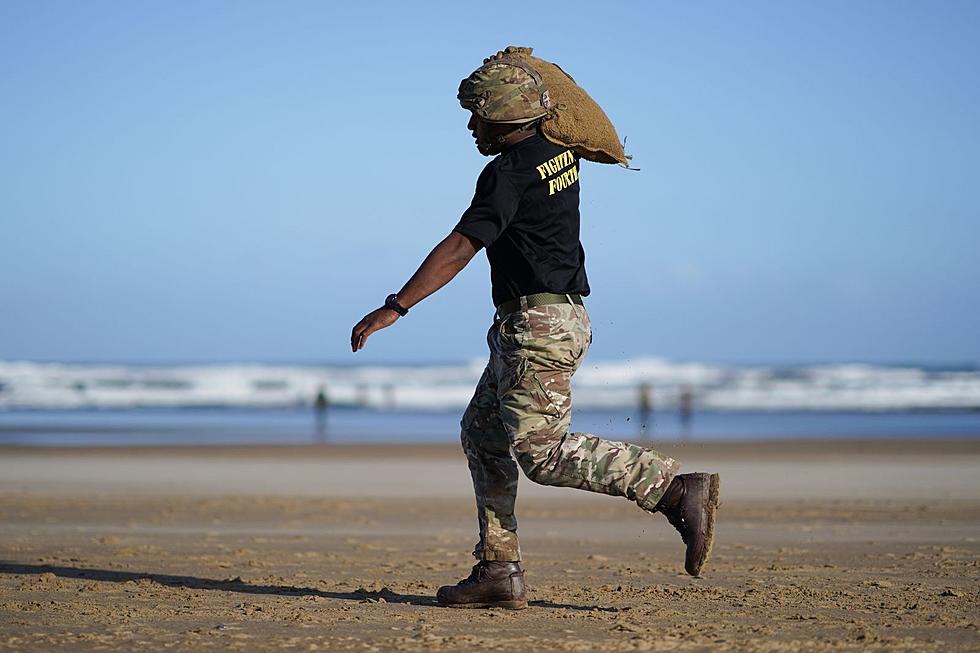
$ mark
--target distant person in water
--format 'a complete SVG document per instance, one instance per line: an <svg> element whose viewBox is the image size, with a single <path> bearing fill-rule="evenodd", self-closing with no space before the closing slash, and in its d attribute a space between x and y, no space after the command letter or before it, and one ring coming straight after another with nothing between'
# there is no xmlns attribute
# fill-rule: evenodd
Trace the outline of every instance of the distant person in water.
<svg viewBox="0 0 980 653"><path fill-rule="evenodd" d="M320 386L317 393L314 403L315 422L316 432L316 438L321 441L326 441L326 422L329 405L329 401L324 386Z"/></svg>
<svg viewBox="0 0 980 653"><path fill-rule="evenodd" d="M685 436L689 436L693 414L693 395L689 386L685 385L682 389L679 400L679 415L682 428Z"/></svg>
<svg viewBox="0 0 980 653"><path fill-rule="evenodd" d="M478 512L479 537L472 554L479 560L466 580L438 589L438 602L451 607L527 607L527 597L515 513L519 468L532 480L543 485L569 487L628 498L648 513L663 513L686 543L685 570L699 576L710 552L719 497L719 476L703 473L677 475L678 462L654 450L589 434L570 431L572 374L580 367L593 336L583 297L589 294L580 234L579 191L579 157L572 148L549 141L540 131L540 124L553 113L543 78L526 61L500 52L461 82L457 98L470 115L468 125L480 154L494 157L479 176L473 200L449 235L432 250L408 282L352 327L351 351L360 351L373 333L394 324L414 306L452 280L482 248L487 248L496 316L487 336L491 356L463 418L461 440L472 476Z"/></svg>
<svg viewBox="0 0 980 653"><path fill-rule="evenodd" d="M639 385L639 426L641 437L648 437L653 431L653 389L650 383L644 382Z"/></svg>

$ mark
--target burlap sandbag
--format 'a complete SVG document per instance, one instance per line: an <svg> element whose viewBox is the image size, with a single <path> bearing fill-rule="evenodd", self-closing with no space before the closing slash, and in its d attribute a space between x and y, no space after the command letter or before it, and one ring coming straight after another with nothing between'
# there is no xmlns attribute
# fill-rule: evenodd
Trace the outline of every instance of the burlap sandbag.
<svg viewBox="0 0 980 653"><path fill-rule="evenodd" d="M533 56L531 47L508 46L504 51L505 56L523 58L540 74L548 88L553 108L551 117L542 123L541 130L544 136L554 143L571 148L581 157L594 162L612 164L617 163L628 167L630 157L625 154L622 144L613 125L603 110L574 80L557 65Z"/></svg>

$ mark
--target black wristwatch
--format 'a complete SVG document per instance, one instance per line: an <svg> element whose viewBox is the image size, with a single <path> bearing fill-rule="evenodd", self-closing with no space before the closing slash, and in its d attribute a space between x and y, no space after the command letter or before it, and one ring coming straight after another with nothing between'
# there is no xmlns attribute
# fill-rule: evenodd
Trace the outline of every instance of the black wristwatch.
<svg viewBox="0 0 980 653"><path fill-rule="evenodd" d="M392 310L401 316L407 315L408 309L404 308L398 301L397 294L392 293L385 299L384 307Z"/></svg>

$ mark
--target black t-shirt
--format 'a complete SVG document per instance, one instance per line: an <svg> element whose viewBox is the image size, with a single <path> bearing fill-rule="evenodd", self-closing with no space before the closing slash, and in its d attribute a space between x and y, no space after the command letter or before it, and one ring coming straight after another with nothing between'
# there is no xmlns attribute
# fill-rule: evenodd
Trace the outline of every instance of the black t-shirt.
<svg viewBox="0 0 980 653"><path fill-rule="evenodd" d="M579 185L579 158L568 148L553 144L537 134L512 146L488 163L478 179L474 199L453 230L481 241L486 248L491 270L492 294L495 307L519 296L542 292L588 295L589 288L584 266L585 254L580 242Z"/></svg>

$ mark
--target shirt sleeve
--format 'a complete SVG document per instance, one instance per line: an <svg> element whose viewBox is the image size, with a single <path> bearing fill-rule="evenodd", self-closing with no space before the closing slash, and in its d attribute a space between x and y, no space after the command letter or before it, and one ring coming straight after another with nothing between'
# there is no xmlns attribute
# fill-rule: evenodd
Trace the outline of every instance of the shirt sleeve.
<svg viewBox="0 0 980 653"><path fill-rule="evenodd" d="M520 200L520 194L512 181L492 161L483 171L478 179L475 194L470 205L454 228L457 233L475 238L487 248L504 232L515 216Z"/></svg>

